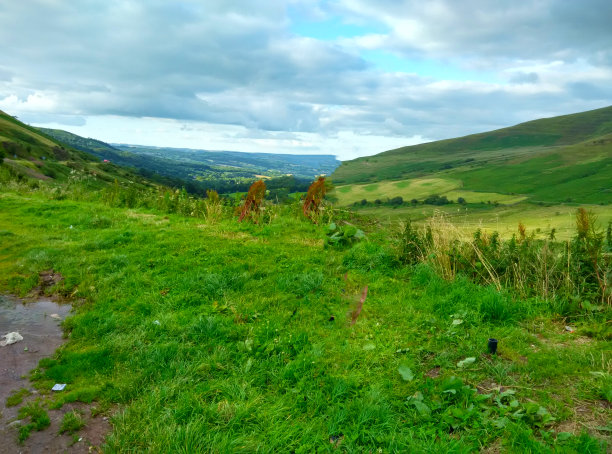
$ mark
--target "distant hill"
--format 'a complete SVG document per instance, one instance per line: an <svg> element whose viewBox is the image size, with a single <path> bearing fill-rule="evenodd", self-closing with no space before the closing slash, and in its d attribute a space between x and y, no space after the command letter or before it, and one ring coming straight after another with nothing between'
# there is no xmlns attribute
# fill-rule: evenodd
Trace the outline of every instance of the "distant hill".
<svg viewBox="0 0 612 454"><path fill-rule="evenodd" d="M3 176L8 175L12 178L24 180L57 182L62 183L67 182L72 177L87 178L87 186L92 188L101 187L116 180L120 182L127 181L149 184L129 170L110 163L104 163L94 156L81 150L75 148L35 128L25 124L4 112L0 111L0 160L4 170Z"/></svg>
<svg viewBox="0 0 612 454"><path fill-rule="evenodd" d="M435 178L454 182L454 186L465 190L509 195L522 194L534 201L597 203L612 203L612 106L586 112L532 121L494 131L395 149L372 156L344 162L331 176L338 185L375 183L390 180L405 180ZM352 189L345 187L345 193L350 193ZM393 193L385 194L392 197Z"/></svg>
<svg viewBox="0 0 612 454"><path fill-rule="evenodd" d="M154 174L187 181L204 183L211 187L223 188L238 184L247 184L262 176L269 178L292 175L299 179L311 181L315 176L322 174L331 174L340 163L333 155L297 155L237 152L233 151L214 151L179 148L145 146L125 144L108 144L98 140L82 137L62 130L42 128L37 128L42 132L74 147L115 163L136 168L144 175L150 176Z"/></svg>

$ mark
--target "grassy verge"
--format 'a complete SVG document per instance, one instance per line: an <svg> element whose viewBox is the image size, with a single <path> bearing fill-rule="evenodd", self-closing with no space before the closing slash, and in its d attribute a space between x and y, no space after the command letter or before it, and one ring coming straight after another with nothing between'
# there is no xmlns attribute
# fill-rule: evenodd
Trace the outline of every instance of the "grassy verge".
<svg viewBox="0 0 612 454"><path fill-rule="evenodd" d="M99 204L4 193L0 195L0 287L22 295L37 285L40 271L53 269L65 278L53 291L75 300L76 314L63 324L70 335L68 343L51 359L43 360L32 376L40 390L48 390L53 383L68 383L65 393L53 396L56 405L75 400L120 405L108 442L108 451L161 452L345 451L466 452L487 448L511 452L605 452L610 420L609 390L612 365L609 343L580 334L599 321L587 316L564 321L545 300L516 300L512 295L476 285L461 277L447 283L425 266L400 267L386 233L366 232L370 237L347 250L323 249L324 230L286 212L265 225L237 224L234 219L212 223L149 211L110 208ZM367 298L354 326L348 321L367 285ZM499 338L499 354L488 355L486 348L489 337ZM571 333L564 328L569 322L577 330Z"/></svg>

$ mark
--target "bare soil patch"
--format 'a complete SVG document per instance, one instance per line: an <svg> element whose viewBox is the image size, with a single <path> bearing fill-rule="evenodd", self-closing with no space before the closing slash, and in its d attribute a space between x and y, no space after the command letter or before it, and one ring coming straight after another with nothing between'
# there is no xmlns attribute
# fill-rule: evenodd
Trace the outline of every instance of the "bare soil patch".
<svg viewBox="0 0 612 454"><path fill-rule="evenodd" d="M60 410L47 410L51 421L50 426L39 432L33 430L24 444L18 444L18 430L23 422L18 419L19 408L28 402L46 397L50 394L50 390L39 391L33 388L27 377L30 371L36 368L40 359L51 356L64 341L60 322L70 314L71 306L67 304L58 304L47 298L43 298L25 303L17 298L0 295L0 335L18 331L24 340L0 348L0 441L0 454L9 453L85 453L98 451L111 427L106 416L91 417L91 405L80 403L65 404ZM63 416L70 411L78 411L86 425L74 435L59 434ZM20 405L6 407L7 398L20 389L27 389L30 393ZM41 273L42 288L57 284L61 279L60 274L52 273Z"/></svg>

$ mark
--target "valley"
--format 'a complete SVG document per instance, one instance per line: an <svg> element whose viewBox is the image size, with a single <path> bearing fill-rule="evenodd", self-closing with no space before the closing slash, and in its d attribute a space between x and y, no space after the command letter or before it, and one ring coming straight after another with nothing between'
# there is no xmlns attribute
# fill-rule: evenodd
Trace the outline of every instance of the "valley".
<svg viewBox="0 0 612 454"><path fill-rule="evenodd" d="M100 448L108 452L193 452L314 451L318 450L404 452L606 452L609 445L612 390L610 262L612 219L606 181L610 149L607 142L555 145L547 138L545 150L507 149L472 153L474 160L454 166L455 156L437 156L437 167L426 169L424 156L410 155L406 172L387 179L394 159L385 154L342 164L319 191L272 186L279 176L262 180L270 189L216 193L212 185L204 198L180 186L184 173L170 186L136 166L123 167L6 116L0 118L0 293L26 298L36 294L73 307L62 324L66 343L29 373L28 381L7 392L0 423L24 450L52 439L74 451ZM168 158L160 148L134 151L133 155L156 163ZM181 150L170 155L175 167L183 161L192 151ZM368 164L381 166L373 179ZM537 174L550 188L536 187ZM58 383L67 385L62 392L50 391ZM488 348L492 338L498 343L495 353ZM25 355L20 344L8 346Z"/></svg>

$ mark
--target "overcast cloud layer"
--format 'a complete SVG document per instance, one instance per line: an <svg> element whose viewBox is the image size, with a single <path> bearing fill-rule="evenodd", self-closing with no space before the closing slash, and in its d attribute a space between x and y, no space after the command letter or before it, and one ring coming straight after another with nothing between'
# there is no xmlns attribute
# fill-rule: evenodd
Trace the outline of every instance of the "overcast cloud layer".
<svg viewBox="0 0 612 454"><path fill-rule="evenodd" d="M532 119L582 111L612 104L612 3L608 0L443 1L375 0L197 1L29 0L0 3L0 108L30 123L60 128L107 141L198 148L299 153L332 153L346 159L409 144L493 129Z"/></svg>

